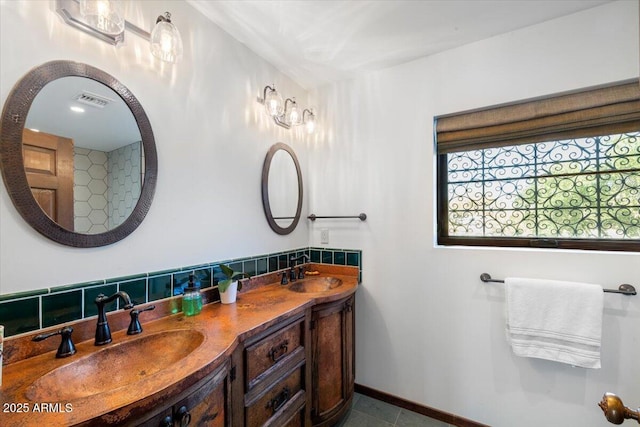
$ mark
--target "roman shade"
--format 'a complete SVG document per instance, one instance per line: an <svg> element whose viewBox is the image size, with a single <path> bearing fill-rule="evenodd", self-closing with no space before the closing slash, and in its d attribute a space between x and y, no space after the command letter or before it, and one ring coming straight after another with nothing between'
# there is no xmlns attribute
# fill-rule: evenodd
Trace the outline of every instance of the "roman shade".
<svg viewBox="0 0 640 427"><path fill-rule="evenodd" d="M439 154L477 149L601 135L627 132L640 129L640 84L636 79L566 94L533 99L515 103L443 116L436 118L437 149Z"/></svg>

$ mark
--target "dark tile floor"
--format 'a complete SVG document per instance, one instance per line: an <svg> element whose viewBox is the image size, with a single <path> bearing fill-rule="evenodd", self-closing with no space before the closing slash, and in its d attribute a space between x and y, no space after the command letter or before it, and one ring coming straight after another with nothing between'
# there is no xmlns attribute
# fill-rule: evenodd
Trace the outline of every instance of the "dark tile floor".
<svg viewBox="0 0 640 427"><path fill-rule="evenodd" d="M445 427L450 427L449 424L422 415L369 397L361 394L355 393L351 410L336 427Z"/></svg>

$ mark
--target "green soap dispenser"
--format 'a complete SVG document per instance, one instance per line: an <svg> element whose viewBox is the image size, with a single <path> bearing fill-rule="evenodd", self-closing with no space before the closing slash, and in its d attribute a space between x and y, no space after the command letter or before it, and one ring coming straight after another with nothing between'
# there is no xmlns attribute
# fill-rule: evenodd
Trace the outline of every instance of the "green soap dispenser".
<svg viewBox="0 0 640 427"><path fill-rule="evenodd" d="M193 316L198 314L201 312L203 303L202 302L202 298L200 288L194 281L194 274L189 274L189 281L188 285L185 289L182 299L182 310L185 316Z"/></svg>

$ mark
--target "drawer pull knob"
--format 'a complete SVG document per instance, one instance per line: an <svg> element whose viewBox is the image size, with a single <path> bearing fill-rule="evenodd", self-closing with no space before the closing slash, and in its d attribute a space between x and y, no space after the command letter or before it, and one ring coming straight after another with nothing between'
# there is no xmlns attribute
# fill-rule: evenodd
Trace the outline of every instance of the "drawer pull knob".
<svg viewBox="0 0 640 427"><path fill-rule="evenodd" d="M182 406L178 411L177 415L180 427L188 427L191 421L191 415L186 407L187 406Z"/></svg>
<svg viewBox="0 0 640 427"><path fill-rule="evenodd" d="M347 312L352 312L353 308L353 302L351 301L347 301L346 303L345 301L344 311Z"/></svg>
<svg viewBox="0 0 640 427"><path fill-rule="evenodd" d="M285 386L281 392L267 403L266 407L267 409L272 408L274 414L281 409L288 400L290 395L290 391L289 387Z"/></svg>
<svg viewBox="0 0 640 427"><path fill-rule="evenodd" d="M288 350L288 346L289 342L290 341L286 340L283 343L278 346L276 346L272 347L268 354L272 361L275 363L282 359L286 354Z"/></svg>

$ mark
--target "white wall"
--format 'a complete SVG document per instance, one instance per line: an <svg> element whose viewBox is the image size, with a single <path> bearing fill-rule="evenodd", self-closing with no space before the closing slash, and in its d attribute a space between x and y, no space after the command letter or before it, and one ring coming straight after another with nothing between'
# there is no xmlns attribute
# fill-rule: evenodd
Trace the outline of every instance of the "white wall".
<svg viewBox="0 0 640 427"><path fill-rule="evenodd" d="M311 245L320 245L320 228L330 228L331 247L358 247L363 249L363 285L357 295L357 383L494 426L609 426L596 404L606 390L618 393L629 406L640 404L640 298L606 294L601 370L587 370L535 359L513 357L504 337L504 294L502 286L482 284L478 277L484 271L496 277L523 276L597 282L612 288L627 281L640 286L639 253L604 253L572 251L452 248L434 246L434 189L433 116L632 78L639 76L638 1L621 1L496 37L357 79L320 88L315 95L322 122L328 125L309 154L310 182L310 210L318 214L349 215L366 212L368 221L326 221L311 225Z"/></svg>
<svg viewBox="0 0 640 427"><path fill-rule="evenodd" d="M73 60L100 68L118 79L133 92L144 108L150 120L156 140L159 168L156 194L148 216L137 230L127 238L110 246L92 249L79 249L62 246L45 238L30 228L15 209L4 186L0 186L0 294L171 268L234 257L255 255L308 245L307 221L302 221L290 236L279 236L270 229L263 213L260 188L262 165L269 147L279 141L291 145L297 154L306 180L306 142L303 137L278 127L266 118L256 100L265 85L275 83L286 95L306 99L307 93L258 56L207 20L186 3L173 1L145 1L127 2L126 18L149 30L158 15L168 9L182 34L185 50L183 61L172 68L149 55L148 42L128 32L125 46L114 47L65 24L53 10L53 0L1 0L0 6L0 103L4 103L13 85L31 68L51 60Z"/></svg>
<svg viewBox="0 0 640 427"><path fill-rule="evenodd" d="M0 188L0 294L173 267L308 245L320 245L320 228L330 228L330 246L363 248L364 283L357 295L357 382L401 397L496 426L608 426L595 404L606 390L619 393L631 407L640 403L640 297L606 296L602 370L575 369L540 360L515 358L504 339L504 296L500 286L482 284L477 278L484 270L498 277L517 275L591 281L613 286L626 281L638 284L638 254L527 250L496 250L434 247L433 116L638 76L638 1L622 1L487 40L402 66L321 89L315 103L324 126L307 148L305 140L275 126L263 116L255 98L266 83L275 82L288 96L306 97L303 90L181 1L132 2L127 18L148 29L157 15L169 9L186 42L183 62L172 68L150 58L146 42L128 33L126 45L116 48L63 24L48 1L0 1L0 100L3 104L13 84L30 68L56 58L91 64L115 76L135 94L147 112L155 134L160 164L156 197L147 218L131 236L109 247L76 250L53 243L32 230L16 212L4 187ZM282 238L271 231L264 219L260 196L260 172L268 147L278 140L292 145L301 161L309 210L319 215L368 213L368 221L322 221L311 227L303 220L293 234Z"/></svg>

